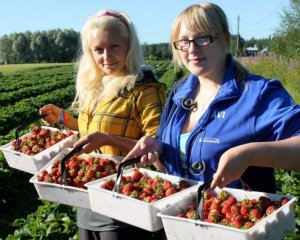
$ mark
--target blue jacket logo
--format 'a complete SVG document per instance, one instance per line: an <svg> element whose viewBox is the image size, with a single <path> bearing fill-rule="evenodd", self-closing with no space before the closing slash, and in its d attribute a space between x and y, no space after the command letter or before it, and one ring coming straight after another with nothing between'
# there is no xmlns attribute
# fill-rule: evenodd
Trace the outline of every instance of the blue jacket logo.
<svg viewBox="0 0 300 240"><path fill-rule="evenodd" d="M223 111L220 111L214 110L213 114L212 114L211 118L219 118L217 119L221 118L224 118L225 117L225 113L227 112Z"/></svg>

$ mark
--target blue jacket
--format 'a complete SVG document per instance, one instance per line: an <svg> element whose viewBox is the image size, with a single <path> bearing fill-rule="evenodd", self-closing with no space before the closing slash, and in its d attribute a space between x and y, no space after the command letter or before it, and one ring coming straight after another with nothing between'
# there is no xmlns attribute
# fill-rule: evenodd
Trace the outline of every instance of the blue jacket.
<svg viewBox="0 0 300 240"><path fill-rule="evenodd" d="M248 79L240 83L236 81L233 75L233 60L230 55L226 74L221 87L217 95L201 118L200 118L187 141L186 151L187 155L187 163L188 169L195 161L204 161L206 166L204 173L200 176L196 176L189 173L189 178L201 181L206 181L210 179L217 170L219 160L222 154L230 148L246 143L253 142L276 141L300 134L300 108L278 80L269 80L257 75L249 74ZM182 99L186 98L193 98L199 82L197 77L191 74L177 89L175 93L170 95L167 102L162 117L158 137L162 140L163 144L164 161L169 172L174 175L183 176L180 158L179 138L183 124L189 112L181 106ZM249 167L242 177L249 185L255 191L276 192L275 186L274 170L270 168ZM238 182L234 182L228 187L239 187Z"/></svg>

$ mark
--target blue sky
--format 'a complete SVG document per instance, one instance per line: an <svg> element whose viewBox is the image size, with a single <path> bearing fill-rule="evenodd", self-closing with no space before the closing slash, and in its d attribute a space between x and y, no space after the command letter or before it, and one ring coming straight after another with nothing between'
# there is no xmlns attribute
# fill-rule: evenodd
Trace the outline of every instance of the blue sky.
<svg viewBox="0 0 300 240"><path fill-rule="evenodd" d="M1 4L0 13L0 36L16 32L24 32L28 30L32 32L58 28L63 29L73 29L78 32L89 16L94 15L99 9L113 9L122 11L129 15L136 27L139 37L141 43L154 43L169 42L170 27L174 18L183 10L190 5L199 3L199 1L191 0L3 0ZM247 40L251 38L266 38L273 34L280 23L280 14L284 8L289 7L289 0L212 0L211 2L218 4L225 12L229 21L232 35L237 33L237 19L240 15L239 33L242 37Z"/></svg>

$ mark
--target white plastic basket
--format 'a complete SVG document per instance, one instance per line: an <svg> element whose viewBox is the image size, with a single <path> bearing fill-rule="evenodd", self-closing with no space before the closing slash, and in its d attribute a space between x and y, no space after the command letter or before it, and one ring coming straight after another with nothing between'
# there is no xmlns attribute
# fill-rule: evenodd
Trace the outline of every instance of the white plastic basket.
<svg viewBox="0 0 300 240"><path fill-rule="evenodd" d="M23 153L16 151L12 150L12 140L9 144L3 145L0 149L3 153L6 160L9 166L16 169L33 174L37 172L55 156L59 153L62 149L72 147L74 143L78 140L77 133L79 132L73 131L74 134L57 143L41 152L33 156L29 156ZM49 129L52 131L58 131L58 128L46 127L41 127L45 129ZM23 138L31 133L28 133L19 138ZM66 132L65 130L61 132Z"/></svg>
<svg viewBox="0 0 300 240"><path fill-rule="evenodd" d="M45 166L30 179L30 182L34 184L40 198L41 199L59 203L72 206L90 209L90 203L88 191L85 189L78 188L73 186L62 185L53 183L43 182L38 181L38 177L44 169L45 170L50 171L54 161L57 159L62 160L64 156L68 154L72 149L68 148L62 151L56 156ZM89 155L83 154L78 157L81 158L85 158L88 156L93 156L103 158L110 159L118 163L124 158L117 156L113 156L101 154L93 153Z"/></svg>
<svg viewBox="0 0 300 240"><path fill-rule="evenodd" d="M147 203L142 201L125 195L100 188L101 185L106 181L110 179L116 180L116 174L84 185L88 188L92 211L118 220L149 231L157 231L163 227L161 219L156 215L159 211L176 202L186 196L190 195L192 189L197 189L199 182L197 181L185 179L190 183L191 187L152 203ZM159 176L163 179L169 180L173 183L178 183L182 178L153 171L141 168L138 170L143 173L143 174L152 178ZM131 176L134 170L134 169L124 170L123 176Z"/></svg>
<svg viewBox="0 0 300 240"><path fill-rule="evenodd" d="M266 196L272 200L277 201L284 197L290 199L287 203L265 218L263 219L252 227L246 230L236 228L197 220L177 217L178 214L192 202L191 196L184 197L179 201L158 213L158 216L161 217L166 234L168 240L188 239L201 240L276 240L280 240L295 228L295 216L294 207L295 197L282 195L273 194L258 192L254 192L235 189L223 188L226 190L239 200L247 198L251 199L255 198L257 199L261 196ZM195 190L193 196L196 196L197 192ZM217 193L221 189L216 189Z"/></svg>

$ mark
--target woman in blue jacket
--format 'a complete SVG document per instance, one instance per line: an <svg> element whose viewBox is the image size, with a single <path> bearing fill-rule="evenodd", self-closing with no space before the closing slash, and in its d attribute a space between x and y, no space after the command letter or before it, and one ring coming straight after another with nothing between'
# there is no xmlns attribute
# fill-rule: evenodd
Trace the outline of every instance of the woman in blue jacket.
<svg viewBox="0 0 300 240"><path fill-rule="evenodd" d="M172 174L202 181L214 178L211 187L239 187L237 179L243 178L253 190L268 192L275 192L274 168L293 169L300 169L300 108L294 101L278 80L270 80L250 73L229 54L230 36L227 19L222 9L215 4L207 3L202 3L188 7L174 20L171 31L171 45L173 53L173 63L180 68L183 64L191 73L188 77L175 83L166 104L157 135L158 139L143 137L125 159L129 159L135 156L142 156L142 164L149 164L153 163L162 171L166 170ZM163 157L159 160L159 153Z"/></svg>

